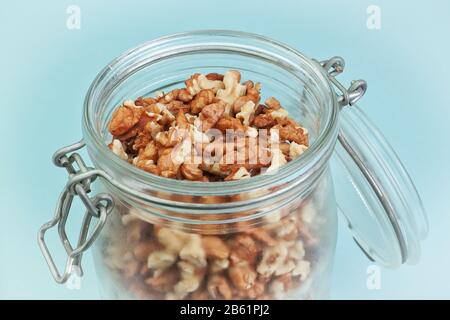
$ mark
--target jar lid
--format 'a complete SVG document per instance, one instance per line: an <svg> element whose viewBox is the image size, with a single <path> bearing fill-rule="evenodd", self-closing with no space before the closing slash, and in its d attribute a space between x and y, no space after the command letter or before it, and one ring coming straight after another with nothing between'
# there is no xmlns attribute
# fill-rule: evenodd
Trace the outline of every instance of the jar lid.
<svg viewBox="0 0 450 320"><path fill-rule="evenodd" d="M341 108L340 117L340 129L337 145L331 161L331 165L338 207L347 219L349 227L356 242L370 259L386 267L396 267L404 263L413 263L418 260L420 253L420 240L424 238L428 231L428 224L424 208L419 195L412 181L396 154L381 133L368 119L363 112L357 105Z"/></svg>

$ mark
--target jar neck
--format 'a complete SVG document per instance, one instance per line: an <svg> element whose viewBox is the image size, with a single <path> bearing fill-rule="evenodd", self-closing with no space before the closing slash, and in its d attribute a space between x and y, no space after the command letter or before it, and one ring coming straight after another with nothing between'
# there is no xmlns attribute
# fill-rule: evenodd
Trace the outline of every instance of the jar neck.
<svg viewBox="0 0 450 320"><path fill-rule="evenodd" d="M189 215L228 214L246 212L244 219L256 218L293 199L307 194L325 170L336 140L338 107L334 92L323 70L313 61L292 48L260 36L238 32L224 31L201 31L175 35L151 41L127 52L110 63L97 77L88 91L84 105L83 130L89 154L96 167L105 171L112 177L113 183L106 187L122 200L155 215L167 215L176 220L184 219L193 220ZM308 130L315 133L314 141L303 155L281 167L275 174L262 175L238 181L202 183L169 179L147 173L116 157L107 147L108 139L106 124L113 109L119 101L142 92L132 88L138 88L140 79L155 83L162 80L150 74L155 67L162 73L175 65L183 55L227 55L253 59L254 63L276 68L280 77L302 81L303 90L310 97L311 107L316 112ZM286 79L286 88L290 85ZM237 60L231 63L241 63Z"/></svg>

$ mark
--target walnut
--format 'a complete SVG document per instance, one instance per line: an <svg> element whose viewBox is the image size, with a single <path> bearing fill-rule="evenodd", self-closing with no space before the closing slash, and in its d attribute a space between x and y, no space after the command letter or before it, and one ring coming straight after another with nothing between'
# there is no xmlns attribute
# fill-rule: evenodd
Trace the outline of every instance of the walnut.
<svg viewBox="0 0 450 320"><path fill-rule="evenodd" d="M190 124L188 121L184 112L178 112L176 118L176 127L177 127L182 130L188 130L190 126Z"/></svg>
<svg viewBox="0 0 450 320"><path fill-rule="evenodd" d="M193 181L202 181L204 177L202 172L204 171L199 168L199 164L187 164L185 163L181 165L180 170L181 173L185 179Z"/></svg>
<svg viewBox="0 0 450 320"><path fill-rule="evenodd" d="M211 142L209 136L200 130L202 126L202 122L198 117L195 121L195 124L190 126L190 138L193 144L200 144L200 145Z"/></svg>
<svg viewBox="0 0 450 320"><path fill-rule="evenodd" d="M144 107L144 108L152 104L155 104L157 101L158 100L150 97L140 97L136 99L134 103L135 103L136 106Z"/></svg>
<svg viewBox="0 0 450 320"><path fill-rule="evenodd" d="M252 265L255 263L259 253L260 253L260 249L252 238L248 235L242 234L238 234L231 240L230 245L230 260L234 263L238 263L242 261L245 261Z"/></svg>
<svg viewBox="0 0 450 320"><path fill-rule="evenodd" d="M210 295L213 299L226 300L230 300L232 297L232 291L228 282L224 276L215 275L211 277L210 277L207 283L207 290Z"/></svg>
<svg viewBox="0 0 450 320"><path fill-rule="evenodd" d="M174 287L174 293L168 293L165 298L169 300L173 299L177 299L176 300L185 298L189 293L193 292L199 288L200 284L200 280L198 276L194 275L190 275L182 278Z"/></svg>
<svg viewBox="0 0 450 320"><path fill-rule="evenodd" d="M305 250L303 242L300 240L299 240L295 242L293 246L289 248L289 258L291 258L297 261L302 260L305 256Z"/></svg>
<svg viewBox="0 0 450 320"><path fill-rule="evenodd" d="M227 269L229 267L230 263L228 259L213 259L209 265L210 271L212 273L218 273L222 271Z"/></svg>
<svg viewBox="0 0 450 320"><path fill-rule="evenodd" d="M269 113L272 118L278 121L286 119L288 116L288 111L282 108L279 108L279 109L272 111Z"/></svg>
<svg viewBox="0 0 450 320"><path fill-rule="evenodd" d="M171 229L167 228L161 228L156 231L156 235L158 240L164 247L168 251L173 253L178 254L190 239L190 235L181 231Z"/></svg>
<svg viewBox="0 0 450 320"><path fill-rule="evenodd" d="M201 166L202 170L212 174L214 175L226 177L227 176L230 174L230 170L224 169L226 170L223 170L219 163L209 164L202 163Z"/></svg>
<svg viewBox="0 0 450 320"><path fill-rule="evenodd" d="M208 73L206 76L207 79L210 80L217 81L215 80L223 81L224 76L222 74L216 73Z"/></svg>
<svg viewBox="0 0 450 320"><path fill-rule="evenodd" d="M279 135L282 140L294 141L298 144L308 146L308 137L307 130L298 125L290 119L284 119L283 121L273 127L272 129L276 129L279 131Z"/></svg>
<svg viewBox="0 0 450 320"><path fill-rule="evenodd" d="M246 88L246 92L245 96L240 97L236 99L236 100L233 104L233 112L236 113L240 112L242 108L246 103L250 101L254 103L256 107L257 106L259 102L260 97L259 96L259 92L261 88L260 84L258 83L254 86L252 81L246 81L244 84Z"/></svg>
<svg viewBox="0 0 450 320"><path fill-rule="evenodd" d="M156 104L150 105L150 106L146 108L146 113L152 120L156 121L161 125L167 125L171 123L175 120L175 117L173 113L169 110L168 106L173 103L167 104L168 105L158 102Z"/></svg>
<svg viewBox="0 0 450 320"><path fill-rule="evenodd" d="M246 91L246 86L240 84L240 78L241 76L239 71L233 70L229 70L231 71L226 72L224 76L223 83L226 89L219 89L217 92L216 97L227 103L231 105L235 102L237 98L244 95Z"/></svg>
<svg viewBox="0 0 450 320"><path fill-rule="evenodd" d="M186 113L190 112L190 103L184 103L180 101L176 100L167 104L167 106L168 110L172 112L174 114L182 113Z"/></svg>
<svg viewBox="0 0 450 320"><path fill-rule="evenodd" d="M180 165L180 164L174 162L174 155L172 154L173 148L167 148L162 151L159 157L157 162L157 166L161 176L169 178L176 178Z"/></svg>
<svg viewBox="0 0 450 320"><path fill-rule="evenodd" d="M138 210L134 208L130 208L129 212L128 213L121 216L121 219L122 225L126 226L130 224L132 222L141 220L139 218L139 212Z"/></svg>
<svg viewBox="0 0 450 320"><path fill-rule="evenodd" d="M151 269L159 270L163 270L171 266L176 262L177 258L175 254L168 251L159 250L159 251L152 252L148 257L147 264L148 268Z"/></svg>
<svg viewBox="0 0 450 320"><path fill-rule="evenodd" d="M126 262L123 272L124 277L128 279L133 277L137 274L141 267L141 263L135 260L131 260Z"/></svg>
<svg viewBox="0 0 450 320"><path fill-rule="evenodd" d="M203 267L200 267L191 263L190 262L181 260L182 261L179 261L177 265L180 272L183 276L188 275L194 275L203 276L204 272L204 271Z"/></svg>
<svg viewBox="0 0 450 320"><path fill-rule="evenodd" d="M165 94L161 92L155 94L154 98L139 97L135 101L127 100L115 111L109 124L109 128L115 139L122 143L122 153L118 142L113 142L109 145L122 159L130 161L135 166L150 173L168 178L207 182L242 179L272 171L292 160L308 147L308 132L288 116L287 111L282 108L278 100L272 97L266 100L265 105L259 104L261 87L259 83L255 84L250 80L240 84L241 76L238 70L230 70L224 75L212 73L206 75L195 74L186 81L186 88L175 89ZM272 145L269 150L262 142L267 134L256 129L274 129L279 130L278 149ZM235 145L232 149L227 149L222 141L228 139L231 131L240 132L233 141ZM240 136L244 139L246 145L239 145Z"/></svg>
<svg viewBox="0 0 450 320"><path fill-rule="evenodd" d="M244 84L246 87L246 96L248 97L257 105L259 104L260 96L261 84L259 83L254 84L252 81L249 80L244 83Z"/></svg>
<svg viewBox="0 0 450 320"><path fill-rule="evenodd" d="M188 242L182 249L179 254L180 258L191 263L196 266L200 267L204 267L207 265L206 260L206 255L202 245L201 237L196 234L191 234Z"/></svg>
<svg viewBox="0 0 450 320"><path fill-rule="evenodd" d="M250 125L251 120L254 115L255 107L255 103L251 101L249 101L242 105L241 110L240 112L236 114L236 118L242 120L242 123L247 126Z"/></svg>
<svg viewBox="0 0 450 320"><path fill-rule="evenodd" d="M271 164L266 170L267 173L276 171L277 170L282 166L287 163L287 161L282 151L278 148L276 149L272 149L271 152L272 153Z"/></svg>
<svg viewBox="0 0 450 320"><path fill-rule="evenodd" d="M154 290L162 293L169 292L173 290L174 286L179 280L179 274L177 270L173 268L171 268L149 278L146 279L145 282L148 285Z"/></svg>
<svg viewBox="0 0 450 320"><path fill-rule="evenodd" d="M267 300L270 298L266 297L265 298L266 286L266 282L263 280L258 279L255 283L250 289L242 290L238 290L237 295L239 297L247 299L263 299Z"/></svg>
<svg viewBox="0 0 450 320"><path fill-rule="evenodd" d="M258 114L254 119L252 123L255 127L262 129L267 129L273 127L275 124L276 126L276 120L269 114Z"/></svg>
<svg viewBox="0 0 450 320"><path fill-rule="evenodd" d="M145 171L153 174L158 175L161 173L160 170L153 160L139 160L139 157L135 157L137 158L133 159L133 163L136 167L141 169Z"/></svg>
<svg viewBox="0 0 450 320"><path fill-rule="evenodd" d="M280 103L275 97L271 97L265 101L265 105L267 106L269 110L279 110L281 107Z"/></svg>
<svg viewBox="0 0 450 320"><path fill-rule="evenodd" d="M298 262L296 267L292 270L292 275L295 276L300 276L300 278L303 282L309 276L311 267L310 266L310 262L308 261L302 260Z"/></svg>
<svg viewBox="0 0 450 320"><path fill-rule="evenodd" d="M143 112L142 108L129 107L125 106L121 106L116 109L112 116L112 118L108 126L110 133L115 137L123 135L129 131L138 123Z"/></svg>
<svg viewBox="0 0 450 320"><path fill-rule="evenodd" d="M215 94L213 90L209 89L204 89L197 93L194 99L192 100L190 105L192 114L196 114L200 113L203 108L204 107L214 102Z"/></svg>
<svg viewBox="0 0 450 320"><path fill-rule="evenodd" d="M290 260L289 260L285 262L282 265L276 269L275 274L277 276L288 274L296 268L296 264L294 261Z"/></svg>
<svg viewBox="0 0 450 320"><path fill-rule="evenodd" d="M157 145L155 141L151 141L146 145L145 149L141 150L141 151L138 156L139 160L151 160L155 162L156 162L158 158L158 154L159 150Z"/></svg>
<svg viewBox="0 0 450 320"><path fill-rule="evenodd" d="M216 124L215 127L223 132L226 132L226 130L241 131L245 131L245 127L242 124L240 120L233 117L227 116L223 116L225 117L220 118Z"/></svg>
<svg viewBox="0 0 450 320"><path fill-rule="evenodd" d="M228 274L231 281L236 288L246 290L252 288L256 281L257 275L255 271L251 268L247 262L243 261L230 267L228 270Z"/></svg>
<svg viewBox="0 0 450 320"><path fill-rule="evenodd" d="M125 260L126 249L125 244L121 243L117 243L113 242L113 244L108 245L105 250L105 253L104 262L107 267L113 270L123 270L125 266L126 261Z"/></svg>
<svg viewBox="0 0 450 320"><path fill-rule="evenodd" d="M127 224L126 233L126 240L128 244L132 246L136 243L140 241L145 238L145 234L148 232L151 227L148 223L143 221L138 218L131 221Z"/></svg>
<svg viewBox="0 0 450 320"><path fill-rule="evenodd" d="M290 156L290 143L286 142L280 142L279 144L279 148L285 156L289 161L293 159Z"/></svg>
<svg viewBox="0 0 450 320"><path fill-rule="evenodd" d="M132 146L133 153L136 152L140 153L139 152L146 147L146 146L152 139L152 137L150 133L145 130L139 130L133 142L131 148Z"/></svg>
<svg viewBox="0 0 450 320"><path fill-rule="evenodd" d="M158 245L151 241L141 241L143 242L138 242L132 249L132 251L136 259L141 262L145 262L148 258L149 255L153 252L159 250Z"/></svg>
<svg viewBox="0 0 450 320"><path fill-rule="evenodd" d="M203 89L212 89L216 93L219 89L224 88L224 83L220 80L212 80L208 79L205 75L199 74L194 74L191 78L185 81L186 86L188 90L191 95L195 95L201 91ZM210 76L210 78L214 78L212 77Z"/></svg>
<svg viewBox="0 0 450 320"><path fill-rule="evenodd" d="M216 236L203 236L201 240L202 240L202 245L208 258L224 259L228 258L230 251L228 247L223 240Z"/></svg>
<svg viewBox="0 0 450 320"><path fill-rule="evenodd" d="M229 175L224 179L225 181L238 180L247 179L251 177L251 175L247 170L245 167L235 167Z"/></svg>
<svg viewBox="0 0 450 320"><path fill-rule="evenodd" d="M284 243L281 243L272 247L268 247L263 250L262 258L260 262L257 267L257 272L266 277L269 277L274 274L276 270L282 266L285 260L288 255L288 249Z"/></svg>
<svg viewBox="0 0 450 320"><path fill-rule="evenodd" d="M289 241L290 240L294 240L298 235L298 230L296 224L294 223L289 219L287 222L276 228L275 233L278 239L281 239Z"/></svg>
<svg viewBox="0 0 450 320"><path fill-rule="evenodd" d="M126 100L123 102L123 106L132 108L136 108L137 107L134 101L132 100Z"/></svg>
<svg viewBox="0 0 450 320"><path fill-rule="evenodd" d="M201 124L201 128L203 132L205 132L212 128L223 114L225 110L225 105L222 101L218 101L220 102L210 104L204 107L200 113L199 120L200 118Z"/></svg>
<svg viewBox="0 0 450 320"><path fill-rule="evenodd" d="M124 160L128 160L128 156L123 147L122 142L116 139L114 139L111 145L111 149L113 153L120 157L120 158Z"/></svg>
<svg viewBox="0 0 450 320"><path fill-rule="evenodd" d="M259 104L256 108L255 110L255 114L256 116L262 114L264 114L268 108L268 107L263 104Z"/></svg>
<svg viewBox="0 0 450 320"><path fill-rule="evenodd" d="M274 246L278 243L265 229L261 228L259 228L249 231L249 233L252 237L261 242L269 246Z"/></svg>
<svg viewBox="0 0 450 320"><path fill-rule="evenodd" d="M209 293L204 289L199 289L193 292L192 293L189 298L192 300L206 300L210 299Z"/></svg>
<svg viewBox="0 0 450 320"><path fill-rule="evenodd" d="M170 127L168 131L158 132L160 133L156 134L155 140L163 146L166 147L173 147L180 142L181 142L184 137L182 131L175 127Z"/></svg>
<svg viewBox="0 0 450 320"><path fill-rule="evenodd" d="M152 137L152 139L155 139L157 134L163 130L162 126L156 122L152 121L151 121L146 124L145 129L148 133L149 132Z"/></svg>
<svg viewBox="0 0 450 320"><path fill-rule="evenodd" d="M187 89L175 89L166 94L163 98L160 98L165 102L163 103L168 103L177 100L184 102L190 102L193 98L193 97Z"/></svg>
<svg viewBox="0 0 450 320"><path fill-rule="evenodd" d="M175 165L180 166L185 162L188 164L194 164L196 163L195 154L193 154L192 144L189 136L185 139L184 139L173 148L171 152L171 156L172 160ZM194 171L189 173L194 174ZM190 169L193 170L193 168ZM187 173L186 170L185 173Z"/></svg>
<svg viewBox="0 0 450 320"><path fill-rule="evenodd" d="M317 216L318 215L317 210L313 202L312 201L308 201L303 207L302 210L301 217L304 222L308 224L310 224L314 221Z"/></svg>
<svg viewBox="0 0 450 320"><path fill-rule="evenodd" d="M190 293L196 291L199 287L203 277L202 269L200 269L196 266L188 262L184 261L180 261L178 264L178 269L180 273L180 280L174 287L174 292L166 294L166 299L181 299L185 297Z"/></svg>
<svg viewBox="0 0 450 320"><path fill-rule="evenodd" d="M243 106L247 103L251 101L252 102L256 105L258 105L260 98L260 85L258 82L255 87L252 81L247 81L243 84L246 86L246 93L245 95L238 98L236 100L233 104L233 111L235 114L240 112L242 107Z"/></svg>

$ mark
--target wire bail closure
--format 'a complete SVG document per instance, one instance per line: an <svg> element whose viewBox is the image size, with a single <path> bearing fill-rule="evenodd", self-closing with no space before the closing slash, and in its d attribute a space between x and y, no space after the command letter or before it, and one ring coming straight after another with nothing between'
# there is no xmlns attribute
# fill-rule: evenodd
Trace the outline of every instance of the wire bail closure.
<svg viewBox="0 0 450 320"><path fill-rule="evenodd" d="M335 77L340 74L344 71L345 66L345 62L343 58L339 56L336 56L326 60L319 62L316 59L315 61L320 64L325 71L328 75L328 78L343 95L338 96L338 102L341 108L348 105L351 106L353 105L362 98L367 90L367 82L361 79L352 81L350 86L347 90Z"/></svg>
<svg viewBox="0 0 450 320"><path fill-rule="evenodd" d="M68 181L58 199L53 219L43 225L40 229L38 235L38 243L55 281L61 284L67 281L73 272L77 271L81 277L83 273L81 266L82 255L92 244L96 240L115 204L111 195L104 193L100 193L93 197L89 197L91 183L99 176L106 179L108 178L103 171L87 167L81 156L76 151L84 147L86 143L82 140L74 144L60 149L54 154L52 159L54 164L58 167L65 168L69 175ZM66 233L66 224L73 200L78 195L86 209L78 240L77 246L74 249L70 242ZM45 233L57 225L57 227L60 239L67 253L67 258L65 267L61 275L58 269L49 250L45 241ZM91 229L93 219L97 220ZM78 170L74 165L78 166Z"/></svg>

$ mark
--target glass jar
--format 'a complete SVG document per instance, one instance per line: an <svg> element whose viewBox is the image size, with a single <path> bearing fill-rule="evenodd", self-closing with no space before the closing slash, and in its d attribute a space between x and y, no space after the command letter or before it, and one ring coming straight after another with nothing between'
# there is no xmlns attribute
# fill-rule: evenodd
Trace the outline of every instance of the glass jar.
<svg viewBox="0 0 450 320"><path fill-rule="evenodd" d="M307 58L296 50L267 38L247 33L227 31L199 31L169 36L149 42L127 52L110 63L95 79L86 96L83 115L83 141L60 150L54 156L54 163L69 170L69 181L58 202L55 217L40 229L39 244L57 282L65 282L73 271L80 270L82 253L95 242L94 257L106 298L175 299L312 299L327 297L336 243L338 205L342 209L357 242L370 258L385 266L396 267L403 263L417 260L420 240L427 232L425 215L420 199L411 181L393 152L379 133L354 104L366 91L365 81L357 80L347 90L334 77L343 71L344 61L338 57L322 62ZM275 96L296 120L309 131L310 147L300 157L284 165L274 174L266 174L239 181L205 183L163 178L138 169L113 154L107 146L111 139L107 125L116 106L127 100L177 88L194 73L224 72L230 69L239 69L243 78L262 83L262 97ZM79 196L87 208L77 247L73 248L64 230L72 199ZM68 255L65 271L60 274L44 241L45 231L57 224ZM76 150L86 146L94 168L87 167ZM90 198L91 185L97 195ZM98 176L100 181L92 184Z"/></svg>

